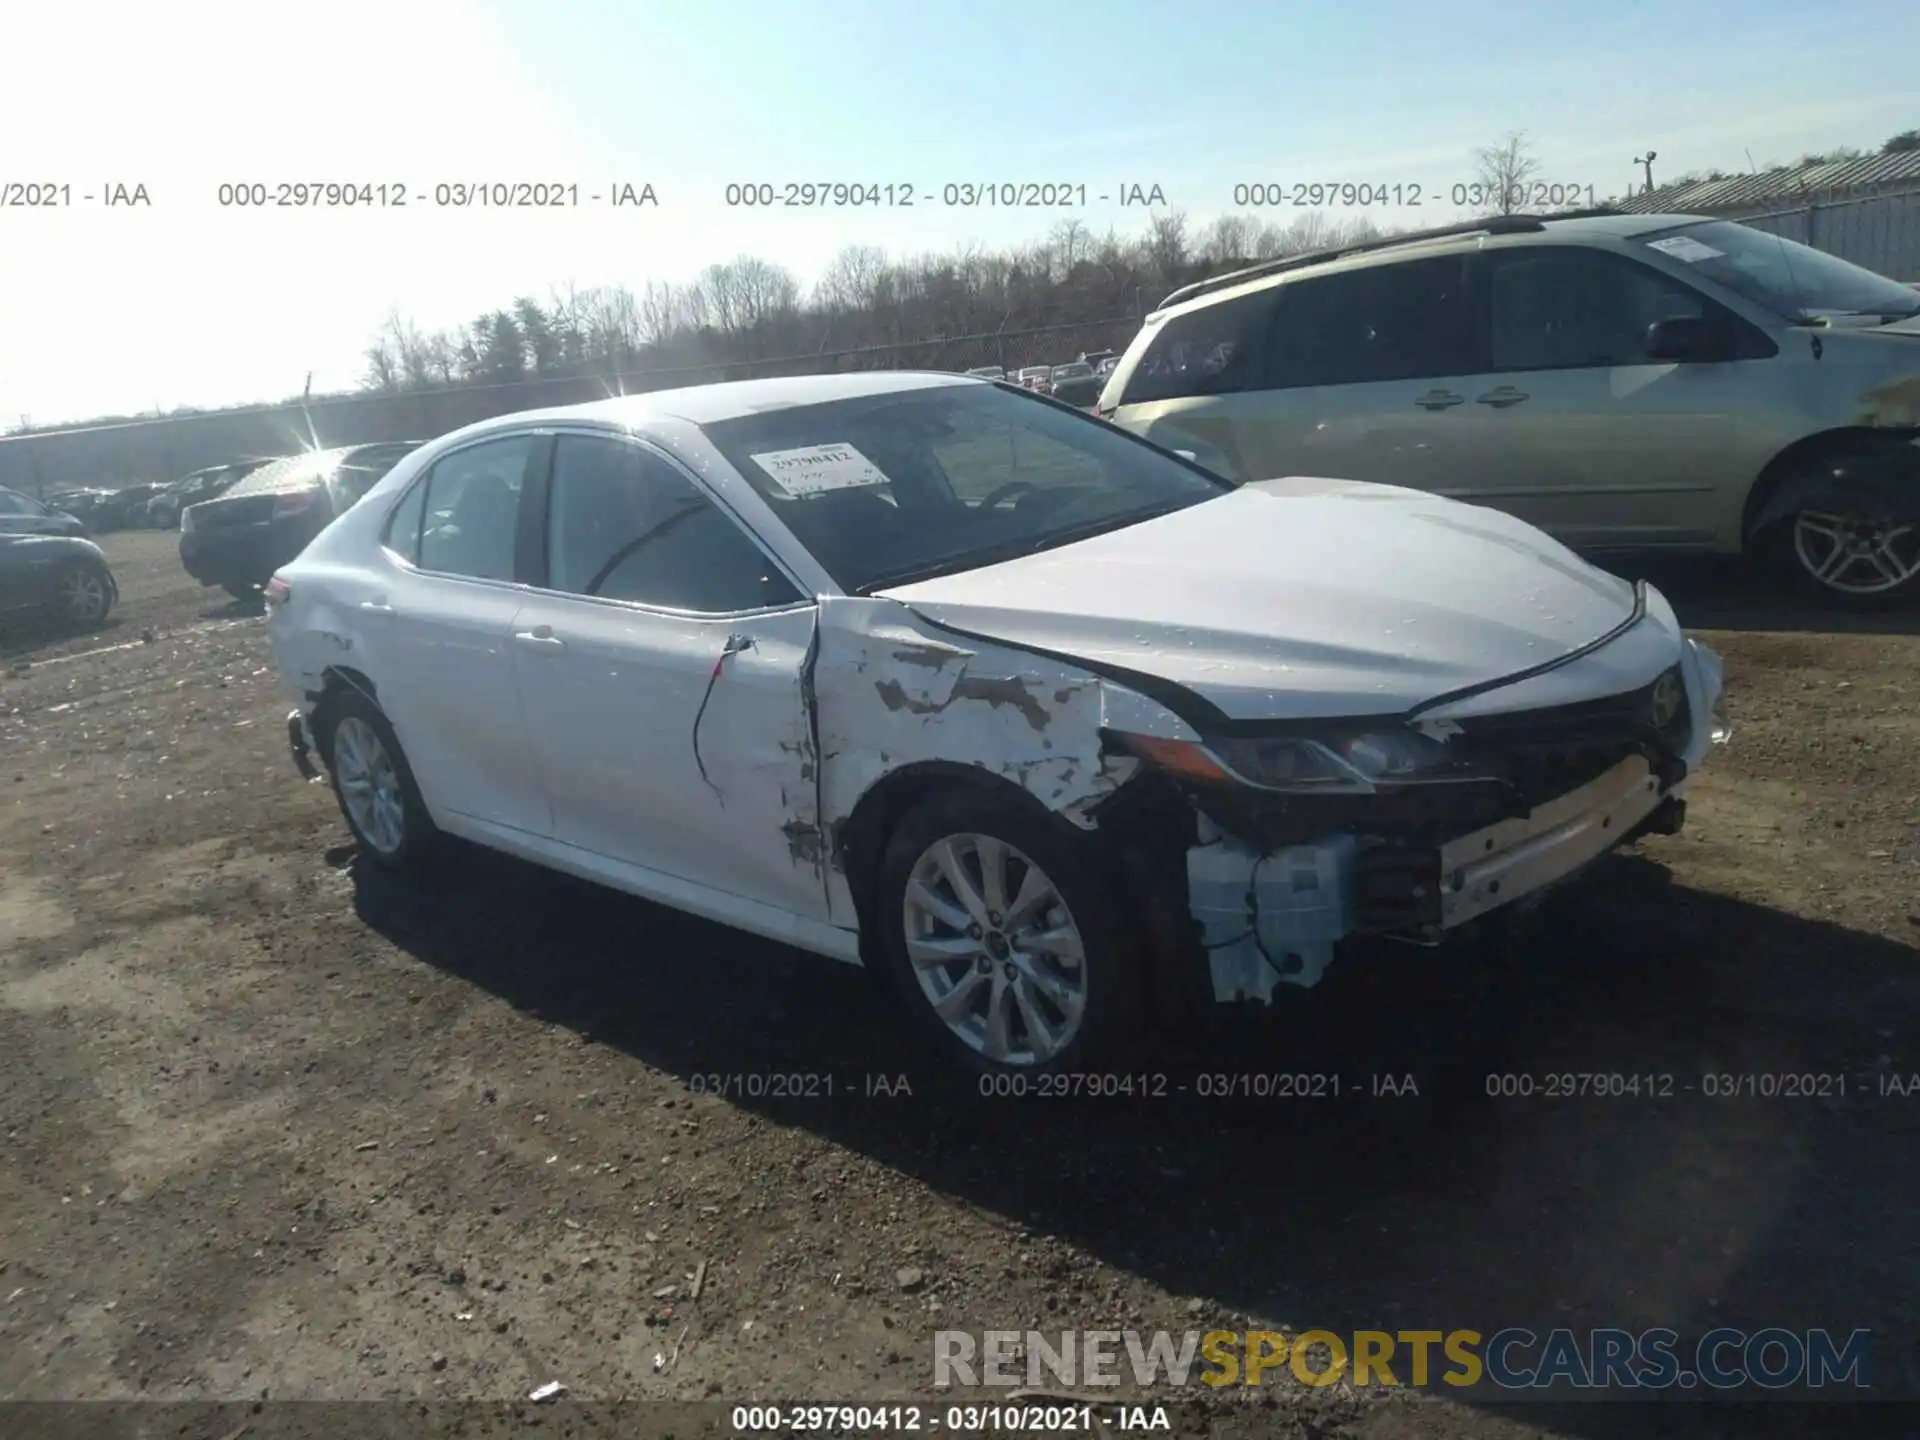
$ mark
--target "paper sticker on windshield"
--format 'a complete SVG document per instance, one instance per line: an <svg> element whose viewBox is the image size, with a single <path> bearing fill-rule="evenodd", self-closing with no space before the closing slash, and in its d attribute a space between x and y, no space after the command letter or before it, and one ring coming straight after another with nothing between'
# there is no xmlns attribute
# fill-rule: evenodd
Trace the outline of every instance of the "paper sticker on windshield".
<svg viewBox="0 0 1920 1440"><path fill-rule="evenodd" d="M1724 253L1686 235L1676 235L1649 243L1649 248L1666 254L1673 258L1689 264L1722 257Z"/></svg>
<svg viewBox="0 0 1920 1440"><path fill-rule="evenodd" d="M853 445L841 443L754 454L750 457L769 477L781 493L790 498L799 498L837 490L888 485L889 479Z"/></svg>

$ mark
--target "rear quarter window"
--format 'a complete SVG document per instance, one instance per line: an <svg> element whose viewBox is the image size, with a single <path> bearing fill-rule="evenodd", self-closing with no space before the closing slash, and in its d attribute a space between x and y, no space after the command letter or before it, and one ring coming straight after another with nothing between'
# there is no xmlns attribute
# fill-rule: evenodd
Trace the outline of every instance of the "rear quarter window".
<svg viewBox="0 0 1920 1440"><path fill-rule="evenodd" d="M1259 356L1278 293L1271 289L1211 304L1175 316L1162 323L1128 377L1119 404L1129 405L1196 396L1227 394L1255 387L1260 373Z"/></svg>

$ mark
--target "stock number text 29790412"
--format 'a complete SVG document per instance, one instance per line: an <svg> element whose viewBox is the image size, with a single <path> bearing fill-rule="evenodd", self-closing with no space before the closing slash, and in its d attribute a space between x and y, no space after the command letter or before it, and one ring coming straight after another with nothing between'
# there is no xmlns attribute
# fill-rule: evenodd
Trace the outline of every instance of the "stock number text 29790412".
<svg viewBox="0 0 1920 1440"><path fill-rule="evenodd" d="M1259 181L1238 183L1232 187L1231 204L1249 209L1386 207L1403 208L1448 207L1479 209L1496 205L1505 212L1545 211L1594 206L1596 193L1592 185L1531 182L1504 187L1480 182L1456 182L1439 185L1411 180L1382 182L1330 181L1303 182Z"/></svg>
<svg viewBox="0 0 1920 1440"><path fill-rule="evenodd" d="M659 200L651 183L614 181L584 186L575 181L511 181L463 180L417 185L396 181L307 181L239 181L220 183L215 193L216 204L225 209L393 209L415 207L438 209L576 209L590 206L654 208Z"/></svg>
<svg viewBox="0 0 1920 1440"><path fill-rule="evenodd" d="M724 185L722 202L732 209L856 208L879 209L936 208L1072 209L1110 203L1124 207L1161 206L1168 202L1159 184L1132 183L1097 185L1064 181L974 181L927 185L905 182L821 181L795 182L740 182Z"/></svg>

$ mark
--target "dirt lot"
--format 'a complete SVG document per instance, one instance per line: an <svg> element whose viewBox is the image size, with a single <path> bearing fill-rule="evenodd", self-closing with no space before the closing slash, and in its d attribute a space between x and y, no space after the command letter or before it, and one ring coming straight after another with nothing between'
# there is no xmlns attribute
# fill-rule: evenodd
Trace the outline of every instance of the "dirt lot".
<svg viewBox="0 0 1920 1440"><path fill-rule="evenodd" d="M113 626L83 639L12 638L0 657L0 1399L517 1398L554 1379L580 1399L930 1399L935 1329L1235 1328L1767 1327L1874 1329L1881 1387L1909 1387L1920 1322L1920 1100L1881 1094L1880 1076L1920 1072L1920 620L1848 625L1781 606L1719 571L1654 576L1726 655L1738 733L1697 781L1688 831L1612 861L1552 909L1544 936L1516 957L1405 951L1343 968L1303 1009L1251 1035L1184 1037L1152 1062L1163 1070L1334 1070L1348 1078L1338 1101L985 1101L939 1093L860 974L501 859L465 854L422 890L358 873L329 793L291 771L263 623L185 579L167 534L108 537L124 596ZM1270 1435L1801 1433L1685 1405L1650 1416L1599 1403L1546 1414L1283 1384L1209 1395L1178 1424ZM1488 1073L1672 1074L1672 1098L1488 1099ZM1844 1098L1706 1098L1703 1075L1843 1074ZM695 1095L701 1076L832 1075L833 1099ZM1419 1096L1354 1095L1379 1074L1414 1077ZM907 1076L914 1094L868 1095L866 1076Z"/></svg>

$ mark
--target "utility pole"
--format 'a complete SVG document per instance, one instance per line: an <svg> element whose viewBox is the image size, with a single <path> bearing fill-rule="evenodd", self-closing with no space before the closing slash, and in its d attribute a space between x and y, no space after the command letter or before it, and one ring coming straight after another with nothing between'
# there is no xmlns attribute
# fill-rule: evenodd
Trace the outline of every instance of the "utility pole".
<svg viewBox="0 0 1920 1440"><path fill-rule="evenodd" d="M1632 163L1643 167L1645 178L1645 193L1651 194L1654 189L1651 167L1652 163L1657 157L1657 152L1650 149L1644 156L1635 156Z"/></svg>

